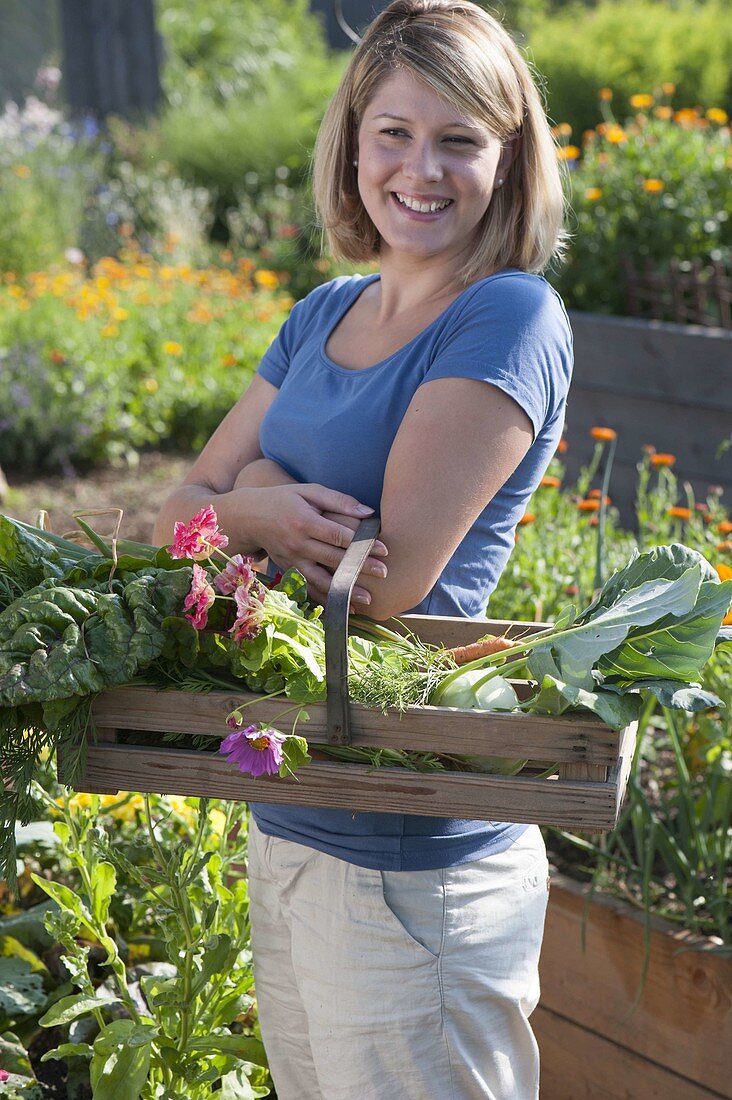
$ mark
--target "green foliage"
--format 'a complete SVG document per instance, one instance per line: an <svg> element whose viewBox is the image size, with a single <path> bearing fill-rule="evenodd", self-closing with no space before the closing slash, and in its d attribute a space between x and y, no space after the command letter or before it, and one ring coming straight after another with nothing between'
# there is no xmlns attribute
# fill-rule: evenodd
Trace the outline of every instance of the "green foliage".
<svg viewBox="0 0 732 1100"><path fill-rule="evenodd" d="M88 280L71 270L40 274L23 286L15 282L0 288L0 465L10 470L66 470L99 462L133 462L138 451L150 446L199 450L242 393L292 301L274 293L279 280L269 272L251 273L254 265L248 261L234 272L222 267L195 271L186 265L154 264L147 255L132 252L124 265L108 259L95 268ZM267 283L267 289L257 289L260 278Z"/></svg>
<svg viewBox="0 0 732 1100"><path fill-rule="evenodd" d="M600 88L611 87L623 103L636 93L651 92L668 80L677 86L675 104L732 109L732 28L724 0L679 0L674 4L653 0L636 3L631 0L601 0L596 5L568 4L532 21L529 32L529 56L546 82L549 114L555 123L569 122L578 136L594 125L596 118L594 108Z"/></svg>
<svg viewBox="0 0 732 1100"><path fill-rule="evenodd" d="M630 258L638 269L668 270L671 261L732 264L732 186L729 173L730 129L690 111L670 119L639 112L621 127L606 108L606 122L586 137L582 158L571 163L572 239L565 264L552 280L571 307L620 314L626 312L622 262ZM664 114L669 110L663 103L654 110Z"/></svg>
<svg viewBox="0 0 732 1100"><path fill-rule="evenodd" d="M184 177L217 191L219 216L225 206L231 205L246 176L255 176L263 185L276 183L276 170L284 166L303 182L319 120L343 68L343 59L329 54L320 25L309 11L305 0L275 0L265 5L249 0L234 6L222 0L190 6L178 0L165 0L159 11L159 26L168 49L164 75L168 104L160 123L160 154Z"/></svg>
<svg viewBox="0 0 732 1100"><path fill-rule="evenodd" d="M64 795L56 800L41 786L36 789L55 825L59 846L54 878L31 873L33 883L56 903L45 924L60 948L65 982L52 993L39 1026L58 1030L58 1045L40 1060L59 1059L102 1100L210 1100L227 1081L238 1078L242 1096L263 1097L270 1093L264 1051L257 1031L252 979L246 881L236 872L246 856L246 834L236 804L160 797Z"/></svg>

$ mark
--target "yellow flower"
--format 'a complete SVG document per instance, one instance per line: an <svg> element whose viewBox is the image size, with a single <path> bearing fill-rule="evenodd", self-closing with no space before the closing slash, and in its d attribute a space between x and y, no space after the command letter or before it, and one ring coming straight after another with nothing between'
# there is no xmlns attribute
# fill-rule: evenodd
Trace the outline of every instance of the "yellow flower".
<svg viewBox="0 0 732 1100"><path fill-rule="evenodd" d="M101 335L108 338L117 336L119 333L119 329L117 325L113 324L109 324L101 328Z"/></svg>
<svg viewBox="0 0 732 1100"><path fill-rule="evenodd" d="M663 120L669 120L673 118L673 109L669 106L659 106L654 108L654 116Z"/></svg>
<svg viewBox="0 0 732 1100"><path fill-rule="evenodd" d="M619 144L624 142L627 140L625 132L621 126L617 124L612 125L607 127L605 134L606 139L614 144Z"/></svg>
<svg viewBox="0 0 732 1100"><path fill-rule="evenodd" d="M127 319L129 316L129 311L125 308L120 307L116 307L112 312L112 317L118 321Z"/></svg>
<svg viewBox="0 0 732 1100"><path fill-rule="evenodd" d="M587 201L593 202L597 201L601 198L603 194L603 190L598 187L591 187L586 189L585 193L585 197Z"/></svg>
<svg viewBox="0 0 732 1100"><path fill-rule="evenodd" d="M643 181L643 188L647 193L656 194L664 190L664 183L660 179L650 178Z"/></svg>
<svg viewBox="0 0 732 1100"><path fill-rule="evenodd" d="M88 810L91 806L92 796L90 793L75 793L68 802L68 808L73 812L80 810ZM63 805L63 799L57 800L60 805Z"/></svg>
<svg viewBox="0 0 732 1100"><path fill-rule="evenodd" d="M576 160L580 155L580 150L575 144L557 148L557 154L560 159L565 160Z"/></svg>
<svg viewBox="0 0 732 1100"><path fill-rule="evenodd" d="M265 269L255 271L254 278L256 284L265 289L275 290L279 284L279 279L275 272Z"/></svg>
<svg viewBox="0 0 732 1100"><path fill-rule="evenodd" d="M698 121L699 117L698 111L694 108L683 108L675 112L675 120L680 124L689 126L693 125Z"/></svg>
<svg viewBox="0 0 732 1100"><path fill-rule="evenodd" d="M226 353L222 358L222 364L226 367L232 367L236 365L238 361L236 356L231 353Z"/></svg>
<svg viewBox="0 0 732 1100"><path fill-rule="evenodd" d="M144 810L144 798L139 794L129 795L129 792L120 792L116 795L103 795L101 801L102 810L107 810L128 797L128 801L111 811L112 817L123 822L133 822L137 820L137 815Z"/></svg>
<svg viewBox="0 0 732 1100"><path fill-rule="evenodd" d="M646 109L652 106L654 102L654 97L646 93L641 94L635 94L630 97L630 105L635 110L641 110Z"/></svg>
<svg viewBox="0 0 732 1100"><path fill-rule="evenodd" d="M601 101L607 102L611 101L613 97L613 93L611 89L607 87L604 87L599 90L599 97Z"/></svg>
<svg viewBox="0 0 732 1100"><path fill-rule="evenodd" d="M13 165L12 171L18 178L25 179L29 178L31 175L31 168L24 164Z"/></svg>
<svg viewBox="0 0 732 1100"><path fill-rule="evenodd" d="M572 128L569 123L563 122L558 125L557 129L557 133L562 136L570 136L572 132Z"/></svg>
<svg viewBox="0 0 732 1100"><path fill-rule="evenodd" d="M182 796L171 795L167 796L167 800L171 807L174 813L183 819L187 825L192 826L195 822L196 815L194 810Z"/></svg>
<svg viewBox="0 0 732 1100"><path fill-rule="evenodd" d="M711 108L706 111L706 117L709 121L723 125L727 123L728 119L727 112L720 108Z"/></svg>
<svg viewBox="0 0 732 1100"><path fill-rule="evenodd" d="M25 292L23 288L19 286L15 285L11 285L8 291L9 295L14 298L21 299L25 297Z"/></svg>
<svg viewBox="0 0 732 1100"><path fill-rule="evenodd" d="M178 356L182 354L184 349L180 343L173 341L165 341L162 346L163 353L173 356Z"/></svg>
<svg viewBox="0 0 732 1100"><path fill-rule="evenodd" d="M217 836L222 836L226 823L226 814L217 808L214 808L209 811L209 822L212 830Z"/></svg>
<svg viewBox="0 0 732 1100"><path fill-rule="evenodd" d="M154 394L158 391L159 387L158 381L155 378L149 377L144 379L143 384L145 391L150 394Z"/></svg>

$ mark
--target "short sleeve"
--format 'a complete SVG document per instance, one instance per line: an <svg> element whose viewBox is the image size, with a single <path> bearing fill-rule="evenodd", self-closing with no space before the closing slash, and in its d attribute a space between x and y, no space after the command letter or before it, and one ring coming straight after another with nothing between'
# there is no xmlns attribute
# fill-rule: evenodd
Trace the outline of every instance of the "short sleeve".
<svg viewBox="0 0 732 1100"><path fill-rule="evenodd" d="M301 326L302 315L306 310L307 298L296 303L260 362L257 373L279 389L283 382L288 371L293 350L297 345L297 333Z"/></svg>
<svg viewBox="0 0 732 1100"><path fill-rule="evenodd" d="M572 337L568 319L560 298L542 277L521 272L503 274L481 281L467 294L434 345L430 365L421 384L438 378L465 377L485 381L499 388L514 399L531 420L535 439L545 424L551 420L564 405L572 371Z"/></svg>

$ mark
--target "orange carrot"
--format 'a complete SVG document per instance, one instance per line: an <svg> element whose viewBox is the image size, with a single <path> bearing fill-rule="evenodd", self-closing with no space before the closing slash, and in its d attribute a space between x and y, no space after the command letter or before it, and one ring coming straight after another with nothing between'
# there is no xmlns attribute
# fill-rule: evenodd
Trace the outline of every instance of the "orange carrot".
<svg viewBox="0 0 732 1100"><path fill-rule="evenodd" d="M475 642L462 646L445 650L454 660L456 664L460 666L504 650L515 647L516 643L505 636L496 636L488 634Z"/></svg>

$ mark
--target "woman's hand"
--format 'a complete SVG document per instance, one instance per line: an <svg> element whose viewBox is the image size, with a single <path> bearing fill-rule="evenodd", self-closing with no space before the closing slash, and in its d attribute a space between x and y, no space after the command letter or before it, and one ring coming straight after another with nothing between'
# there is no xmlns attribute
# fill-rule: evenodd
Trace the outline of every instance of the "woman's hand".
<svg viewBox="0 0 732 1100"><path fill-rule="evenodd" d="M373 513L372 509L362 505L352 497L315 483L298 484L276 463L267 459L260 459L247 465L237 477L234 488L265 489L257 510L257 524L262 545L269 556L283 568L293 567L302 573L307 582L310 598L320 603L325 603L333 574L362 519ZM377 541L362 570L361 577L386 577L386 567L382 559L387 553L386 545ZM357 584L353 592L353 603L366 607L370 601L370 593Z"/></svg>

